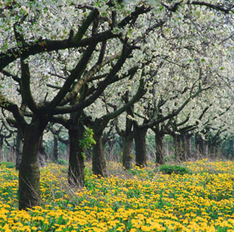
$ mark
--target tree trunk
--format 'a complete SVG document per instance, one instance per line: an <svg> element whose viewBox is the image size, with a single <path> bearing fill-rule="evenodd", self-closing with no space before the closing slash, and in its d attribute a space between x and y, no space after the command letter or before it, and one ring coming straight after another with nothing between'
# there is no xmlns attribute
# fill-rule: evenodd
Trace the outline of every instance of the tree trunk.
<svg viewBox="0 0 234 232"><path fill-rule="evenodd" d="M19 170L20 164L22 160L23 144L23 137L21 131L18 130L16 138L16 170Z"/></svg>
<svg viewBox="0 0 234 232"><path fill-rule="evenodd" d="M57 162L58 160L58 153L59 149L58 142L58 136L56 135L54 135L54 144L53 148L54 146L53 151L53 157L52 158L53 162Z"/></svg>
<svg viewBox="0 0 234 232"><path fill-rule="evenodd" d="M123 166L127 169L131 169L132 165L132 158L133 160L132 151L133 137L131 133L130 135L124 136L123 139Z"/></svg>
<svg viewBox="0 0 234 232"><path fill-rule="evenodd" d="M173 136L174 147L175 153L175 160L176 162L180 162L181 161L182 153L181 138L181 136L177 134Z"/></svg>
<svg viewBox="0 0 234 232"><path fill-rule="evenodd" d="M134 135L136 151L136 165L140 167L145 167L147 165L146 148L146 136L147 130L146 128L142 128L136 125L134 127Z"/></svg>
<svg viewBox="0 0 234 232"><path fill-rule="evenodd" d="M80 140L84 139L83 138L84 132L84 128L82 124L80 123L75 124L75 123L70 126L69 131L70 148L69 163L68 180L69 184L74 186L83 187L84 185L84 166L85 168L84 161L84 156L83 149L80 145Z"/></svg>
<svg viewBox="0 0 234 232"><path fill-rule="evenodd" d="M40 205L40 174L38 162L38 153L40 142L44 128L38 121L32 123L25 128L24 133L24 143L23 148L22 161L19 168L19 187L18 191L19 197L19 209L25 209Z"/></svg>
<svg viewBox="0 0 234 232"><path fill-rule="evenodd" d="M45 149L43 145L43 141L41 138L39 148L38 160L38 163L40 167L44 167L46 166L47 156Z"/></svg>
<svg viewBox="0 0 234 232"><path fill-rule="evenodd" d="M70 152L70 142L69 140L67 144L65 144L66 146L66 156L68 159Z"/></svg>
<svg viewBox="0 0 234 232"><path fill-rule="evenodd" d="M192 155L191 148L191 139L192 135L187 133L186 134L184 138L184 140L185 146L184 144L185 159L186 160L189 158L191 158L191 153Z"/></svg>
<svg viewBox="0 0 234 232"><path fill-rule="evenodd" d="M163 133L159 131L155 131L155 136L156 152L156 164L164 164L164 157L163 142L164 133Z"/></svg>
<svg viewBox="0 0 234 232"><path fill-rule="evenodd" d="M204 156L205 153L204 150L205 152L204 141L200 135L196 135L195 139L196 149L198 153L202 156Z"/></svg>
<svg viewBox="0 0 234 232"><path fill-rule="evenodd" d="M96 143L93 147L93 153L92 164L93 174L97 175L98 176L107 177L107 173L106 162L104 154L104 151L101 136L102 138L102 134L101 132L97 133L96 134L94 129L94 139L96 142Z"/></svg>
<svg viewBox="0 0 234 232"><path fill-rule="evenodd" d="M4 138L1 134L0 137L0 161L4 161L3 158L3 140Z"/></svg>
<svg viewBox="0 0 234 232"><path fill-rule="evenodd" d="M180 161L183 162L186 160L187 156L187 145L186 134L181 134L180 137L180 144L181 142L180 149L181 149L180 154Z"/></svg>

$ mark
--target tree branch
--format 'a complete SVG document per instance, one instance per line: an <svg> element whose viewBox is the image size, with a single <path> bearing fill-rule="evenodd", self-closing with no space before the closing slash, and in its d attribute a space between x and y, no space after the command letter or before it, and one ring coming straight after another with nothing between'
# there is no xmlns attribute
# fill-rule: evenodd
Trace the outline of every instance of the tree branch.
<svg viewBox="0 0 234 232"><path fill-rule="evenodd" d="M227 8L226 8L223 6L219 4L217 4L217 5L205 2L199 1L192 1L191 4L194 5L205 6L209 8L214 9L218 11L221 11L225 13L230 13L232 9L233 10L234 8L234 4L232 4Z"/></svg>
<svg viewBox="0 0 234 232"><path fill-rule="evenodd" d="M17 121L17 122L19 125L21 130L24 131L25 127L26 127L27 123L25 120L21 111L16 104L13 103L7 99L1 94L0 95L0 107L7 110L11 112Z"/></svg>
<svg viewBox="0 0 234 232"><path fill-rule="evenodd" d="M56 108L53 113L55 114L68 113L72 112L79 111L92 104L102 93L105 89L113 80L113 78L117 77L116 75L117 73L122 67L127 58L132 51L133 48L132 47L128 45L124 45L123 48L122 54L120 58L114 66L108 75L105 79L99 86L93 95L92 95L87 99L86 100L75 105L64 107L56 107Z"/></svg>
<svg viewBox="0 0 234 232"><path fill-rule="evenodd" d="M23 100L23 101L29 108L32 112L37 113L38 113L39 109L38 105L35 102L31 93L30 82L30 75L29 66L27 63L26 64L22 58L21 59L21 88L22 86L21 92Z"/></svg>
<svg viewBox="0 0 234 232"><path fill-rule="evenodd" d="M121 53L119 53L117 54L107 58L103 61L100 64L99 62L94 65L89 71L84 74L83 78L76 83L73 88L71 92L65 96L63 100L61 101L60 106L62 106L66 104L78 94L78 93L84 85L85 84L90 81L97 72L103 67L107 64L111 62L117 58L120 57Z"/></svg>
<svg viewBox="0 0 234 232"><path fill-rule="evenodd" d="M65 82L63 86L54 98L49 104L50 105L46 106L46 111L53 109L58 105L59 105L65 96L69 91L71 87L75 80L75 79L79 79L80 77L83 73L94 50L95 50L96 44L95 42L94 44L90 45L87 49L83 56L77 65Z"/></svg>
<svg viewBox="0 0 234 232"><path fill-rule="evenodd" d="M121 114L132 106L135 102L139 101L139 100L145 93L146 92L144 88L144 84L143 80L141 80L137 92L133 98L129 101L121 108L113 112L108 114L103 117L105 121L105 119L108 119L109 120L114 118Z"/></svg>
<svg viewBox="0 0 234 232"><path fill-rule="evenodd" d="M27 43L19 47L10 49L3 53L0 53L0 71L8 65L20 57L24 58L25 59L32 55L33 55L45 52L55 51L62 50L70 48L75 48L88 46L94 43L102 42L109 39L114 38L120 37L120 34L113 34L110 30L95 35L89 38L82 39L79 43L74 43L70 40L69 39L61 40L55 40L39 39L39 40Z"/></svg>

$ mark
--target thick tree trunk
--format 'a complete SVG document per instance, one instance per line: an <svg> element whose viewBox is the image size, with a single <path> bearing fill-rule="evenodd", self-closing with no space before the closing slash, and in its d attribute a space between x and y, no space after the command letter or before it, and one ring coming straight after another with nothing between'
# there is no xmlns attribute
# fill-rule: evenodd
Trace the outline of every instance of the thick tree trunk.
<svg viewBox="0 0 234 232"><path fill-rule="evenodd" d="M66 157L69 157L70 151L70 140L66 145Z"/></svg>
<svg viewBox="0 0 234 232"><path fill-rule="evenodd" d="M187 145L186 134L181 134L180 137L180 144L181 142L180 147L181 150L180 151L180 161L183 162L186 160L187 156Z"/></svg>
<svg viewBox="0 0 234 232"><path fill-rule="evenodd" d="M43 140L41 139L39 147L38 162L38 163L40 167L44 167L46 166L47 156L45 149L43 145Z"/></svg>
<svg viewBox="0 0 234 232"><path fill-rule="evenodd" d="M145 167L147 165L146 148L146 136L147 130L146 128L142 128L136 125L134 127L134 135L136 151L136 165L140 167Z"/></svg>
<svg viewBox="0 0 234 232"><path fill-rule="evenodd" d="M54 144L53 149L53 157L52 158L53 162L57 162L58 160L58 154L59 148L58 143L59 145L58 141L59 143L58 138L58 136L56 135L54 135L54 142L53 146Z"/></svg>
<svg viewBox="0 0 234 232"><path fill-rule="evenodd" d="M22 133L18 130L16 138L16 170L19 170L20 164L22 160L23 144L23 138Z"/></svg>
<svg viewBox="0 0 234 232"><path fill-rule="evenodd" d="M192 152L191 151L191 139L192 135L187 133L186 134L184 137L184 145L185 159L186 160L191 157Z"/></svg>
<svg viewBox="0 0 234 232"><path fill-rule="evenodd" d="M209 145L207 141L205 141L204 144L204 157L208 157L209 155Z"/></svg>
<svg viewBox="0 0 234 232"><path fill-rule="evenodd" d="M155 137L156 153L156 164L164 164L164 157L163 142L164 133L160 132L161 131L156 131L155 133Z"/></svg>
<svg viewBox="0 0 234 232"><path fill-rule="evenodd" d="M3 158L3 137L4 136L0 135L0 161L4 161Z"/></svg>
<svg viewBox="0 0 234 232"><path fill-rule="evenodd" d="M22 161L19 168L19 187L18 191L19 197L19 209L25 209L40 205L40 174L38 162L38 153L41 137L42 137L43 129L39 123L36 122L29 125L25 128L24 135L24 141L23 150Z"/></svg>
<svg viewBox="0 0 234 232"><path fill-rule="evenodd" d="M84 158L83 149L80 145L80 140L84 139L83 138L84 132L84 128L82 124L81 123L77 123L72 125L69 130L70 149L69 162L68 180L69 184L74 186L83 187L84 185L84 169L85 165L84 164Z"/></svg>
<svg viewBox="0 0 234 232"><path fill-rule="evenodd" d="M131 169L132 165L132 160L133 158L132 153L133 137L131 134L130 135L124 136L123 139L123 166L127 169Z"/></svg>
<svg viewBox="0 0 234 232"><path fill-rule="evenodd" d="M181 136L176 134L176 135L173 136L174 147L175 153L175 160L176 162L180 162L181 161L182 153L181 138Z"/></svg>
<svg viewBox="0 0 234 232"><path fill-rule="evenodd" d="M196 149L198 153L202 156L206 155L205 154L205 147L204 140L202 139L200 135L196 135L195 139Z"/></svg>
<svg viewBox="0 0 234 232"><path fill-rule="evenodd" d="M93 174L97 175L98 176L107 177L107 172L106 161L105 159L103 145L101 137L102 137L102 133L95 133L95 129L94 131L94 139L96 142L96 143L93 147L93 151L92 164Z"/></svg>

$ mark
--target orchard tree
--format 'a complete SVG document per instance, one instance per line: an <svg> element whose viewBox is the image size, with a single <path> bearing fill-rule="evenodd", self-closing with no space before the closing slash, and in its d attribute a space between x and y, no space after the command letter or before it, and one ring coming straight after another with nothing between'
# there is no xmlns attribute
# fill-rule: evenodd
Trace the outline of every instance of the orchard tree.
<svg viewBox="0 0 234 232"><path fill-rule="evenodd" d="M140 127L144 133L143 128L151 127L156 132L157 148L162 146L162 137L166 132L163 123L167 120L171 120L183 111L186 106L191 104L202 92L207 91L208 93L204 99L212 100L209 95L214 96L221 89L225 92L228 86L233 86L231 65L232 57L232 47L233 43L230 39L230 24L232 20L228 15L219 13L221 12L227 13L232 9L233 5L230 1L226 9L224 6L212 5L211 3L193 2L189 6L180 2L169 5L161 3L173 15L165 24L158 36L156 45L160 43L160 47L154 52L150 54L153 59L150 66L151 72L156 74L155 79L148 93L152 97L146 97L146 101L142 102L140 110L141 114L135 114L136 130L138 136ZM137 155L138 153L136 149L136 159L144 166L145 160L144 155L138 160ZM186 113L183 119L180 123L188 117L190 113ZM139 125L139 121L142 119L144 123ZM159 149L156 153L161 157ZM139 154L144 154L145 148ZM164 162L160 157L158 162ZM193 3L201 7L194 7ZM140 143L137 140L137 144L144 144L144 142ZM197 120L196 115L192 120ZM220 109L223 106L219 105ZM218 111L218 104L216 109Z"/></svg>
<svg viewBox="0 0 234 232"><path fill-rule="evenodd" d="M140 34L129 40L126 34L120 31L126 27L131 27L139 16L150 11L150 7L144 4L124 10L117 15L118 5L114 5L110 2L95 3L79 5L74 2L65 3L58 1L33 2L29 1L25 3L12 3L3 7L2 13L7 17L0 20L5 27L1 34L2 42L1 46L2 52L0 56L1 62L1 76L4 86L4 82L11 83L14 94L13 96L8 95L6 87L2 91L0 97L1 107L11 112L15 119L24 139L23 154L19 170L19 209L40 205L39 183L40 175L37 159L39 147L43 133L49 121L54 121L53 115L71 114L70 132L83 124L79 125L84 108L89 106L100 96L107 86L128 76L128 70L124 69L119 77L117 74L135 49L139 49L136 44L144 38ZM78 130L72 135L77 139L74 143L70 142L71 158L70 164L83 171L83 162L80 151L72 151L82 137L75 135ZM75 172L70 165L69 169L70 177ZM51 91L50 87L57 87L57 91ZM19 105L23 103L26 108L22 110ZM83 95L88 85L88 93ZM110 65L104 70L105 65ZM69 29L66 24L70 24ZM21 97L17 97L17 92ZM113 41L108 43L109 39Z"/></svg>

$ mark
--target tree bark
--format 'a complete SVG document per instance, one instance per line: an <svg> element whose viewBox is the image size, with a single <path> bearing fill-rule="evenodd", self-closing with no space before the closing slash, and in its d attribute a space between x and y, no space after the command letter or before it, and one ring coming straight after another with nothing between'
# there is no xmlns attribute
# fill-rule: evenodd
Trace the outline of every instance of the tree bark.
<svg viewBox="0 0 234 232"><path fill-rule="evenodd" d="M84 162L84 158L83 149L80 145L79 141L83 139L84 132L84 128L80 121L79 123L70 124L69 132L70 148L69 163L68 180L69 184L75 186L79 187L83 187L84 185L84 169L85 167Z"/></svg>
<svg viewBox="0 0 234 232"><path fill-rule="evenodd" d="M187 156L187 147L188 147L186 138L186 134L181 134L180 137L180 161L183 162L186 160Z"/></svg>
<svg viewBox="0 0 234 232"><path fill-rule="evenodd" d="M123 136L123 166L127 169L131 169L132 165L132 160L133 158L132 153L133 137L132 133L129 135Z"/></svg>
<svg viewBox="0 0 234 232"><path fill-rule="evenodd" d="M56 135L54 135L54 142L53 146L54 144L53 148L54 146L53 151L53 157L52 158L53 162L57 162L58 160L58 153L59 149L58 142L58 136Z"/></svg>
<svg viewBox="0 0 234 232"><path fill-rule="evenodd" d="M19 209L25 209L40 205L41 201L40 196L40 174L38 162L38 153L40 142L45 125L43 125L37 120L28 125L27 125L24 131L24 143L23 148L22 161L19 168L19 187L18 191L19 197Z"/></svg>
<svg viewBox="0 0 234 232"><path fill-rule="evenodd" d="M93 147L93 155L92 164L93 174L97 175L98 176L107 177L107 172L106 161L105 159L103 145L101 137L102 137L102 132L96 133L94 128L94 139L96 142L96 143Z"/></svg>
<svg viewBox="0 0 234 232"><path fill-rule="evenodd" d="M47 156L45 149L43 145L43 141L42 138L41 138L39 146L39 150L38 159L39 167L44 167L46 166Z"/></svg>
<svg viewBox="0 0 234 232"><path fill-rule="evenodd" d="M136 165L140 167L145 167L147 165L146 148L146 136L147 130L146 128L142 128L139 126L135 124L134 127L134 136L136 151Z"/></svg>
<svg viewBox="0 0 234 232"><path fill-rule="evenodd" d="M195 140L196 149L198 153L202 156L204 156L205 152L204 141L201 137L200 135L196 135Z"/></svg>
<svg viewBox="0 0 234 232"><path fill-rule="evenodd" d="M185 139L185 158L186 160L191 157L192 153L191 148L191 139L192 135L187 133L186 132Z"/></svg>
<svg viewBox="0 0 234 232"><path fill-rule="evenodd" d="M3 158L3 140L4 138L1 134L0 137L0 161L4 161Z"/></svg>
<svg viewBox="0 0 234 232"><path fill-rule="evenodd" d="M23 144L23 137L21 131L18 130L16 138L16 170L19 170L20 164L22 160Z"/></svg>
<svg viewBox="0 0 234 232"><path fill-rule="evenodd" d="M164 164L164 157L163 142L164 133L159 131L155 131L155 137L156 153L156 164L160 164L160 165Z"/></svg>
<svg viewBox="0 0 234 232"><path fill-rule="evenodd" d="M181 161L182 153L181 138L181 136L177 134L176 133L173 137L174 148L175 152L175 160L176 162L180 162Z"/></svg>

